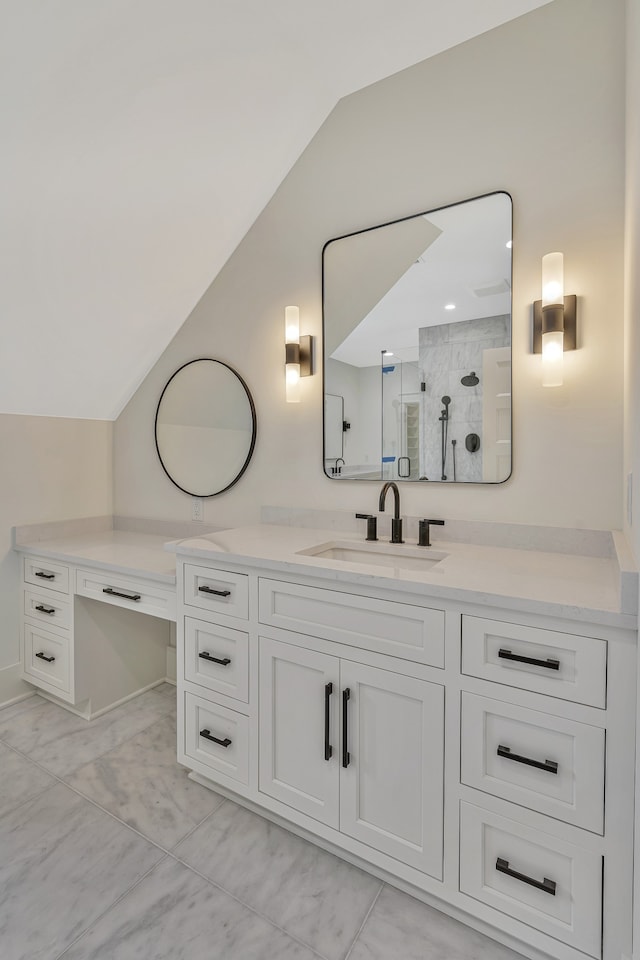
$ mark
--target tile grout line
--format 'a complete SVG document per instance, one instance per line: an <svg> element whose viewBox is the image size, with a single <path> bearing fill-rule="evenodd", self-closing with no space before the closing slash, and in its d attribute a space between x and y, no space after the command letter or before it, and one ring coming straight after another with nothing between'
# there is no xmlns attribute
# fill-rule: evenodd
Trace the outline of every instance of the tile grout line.
<svg viewBox="0 0 640 960"><path fill-rule="evenodd" d="M281 932L288 938L296 942L312 953L321 960L330 960L325 955L321 954L307 943L295 935L285 929L267 916L215 881L203 874L187 862L175 854L170 852L170 856L203 880L226 895L264 921Z"/></svg>
<svg viewBox="0 0 640 960"><path fill-rule="evenodd" d="M83 767L102 759L112 752L148 730L160 721L156 718L145 727L137 731L130 736L117 743L104 752L81 764L72 770L66 772L63 776L69 776L79 770ZM50 770L40 761L36 760L28 754L13 745L6 740L0 738L0 744L8 747L23 758L32 763L50 776L63 783L71 789L75 789L64 781L62 776ZM159 720L163 720L171 715L172 711L170 708L166 713L163 712ZM157 697L163 697L164 695L158 693ZM89 724L93 721L85 721ZM44 701L51 703L53 701Z"/></svg>
<svg viewBox="0 0 640 960"><path fill-rule="evenodd" d="M349 959L360 936L378 900L385 885L384 882L381 882L378 890L350 946L345 956L344 960L349 960Z"/></svg>
<svg viewBox="0 0 640 960"><path fill-rule="evenodd" d="M71 950L73 946L110 912L117 904L127 896L141 883L162 863L167 859L168 853L155 863L136 881L121 894L86 927L54 960L60 960Z"/></svg>
<svg viewBox="0 0 640 960"><path fill-rule="evenodd" d="M77 937L55 960L61 960L65 953L110 910L168 857L180 864L203 880L229 897L289 938L313 953L320 960L329 960L302 940L282 927L228 890L195 869L173 851L208 819L214 815L228 801L225 797L216 808L210 812L170 849L164 847L118 817L95 801L81 793L78 789L67 783L60 777L49 772L36 761L30 760L34 765L48 774L80 798L99 810L162 852L163 856L137 881L126 890ZM31 759L15 748L10 748L26 759ZM49 786L37 796L54 787Z"/></svg>
<svg viewBox="0 0 640 960"><path fill-rule="evenodd" d="M32 763L55 780L56 784L50 785L30 800L33 800L40 796L48 790L58 785L62 785L81 799L99 810L153 846L157 848L165 855L171 855L171 851L163 846L159 843L146 836L134 827L103 807L96 801L82 793L75 787L68 783L59 776L52 773L43 766L37 761L33 760L15 748L11 748L18 754ZM11 811L16 810L15 806ZM3 813L0 818L4 817Z"/></svg>
<svg viewBox="0 0 640 960"><path fill-rule="evenodd" d="M169 857L264 921L284 935L309 951L320 960L330 960L307 943L285 929L218 883L198 871L174 852L189 836L228 802L227 798L222 798L222 802L210 812L170 849L151 839L64 780L63 777L50 771L41 763L5 741L0 741L15 753L31 763L57 782L30 798L33 801L55 785L61 784L81 799L94 807L160 851L163 855L144 875L127 889L66 947L56 960L61 960L74 944L83 936L158 866ZM146 727L120 743L65 775L70 776L83 766L100 760L113 750L117 749L125 743L151 728L158 720L154 720ZM381 885L344 959L347 960L364 925L379 896L384 884ZM7 813L17 808L13 807ZM169 711L164 716L170 715Z"/></svg>
<svg viewBox="0 0 640 960"><path fill-rule="evenodd" d="M175 858L179 859L174 852L180 844L184 842L200 827L211 817L219 811L225 804L229 802L227 798L221 796L221 802L212 810L208 813L179 840L168 850L168 853Z"/></svg>

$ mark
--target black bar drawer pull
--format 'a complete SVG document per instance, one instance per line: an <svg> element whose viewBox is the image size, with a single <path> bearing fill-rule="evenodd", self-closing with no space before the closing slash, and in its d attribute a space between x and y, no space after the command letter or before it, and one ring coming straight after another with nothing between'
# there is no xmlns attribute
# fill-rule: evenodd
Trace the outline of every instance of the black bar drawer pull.
<svg viewBox="0 0 640 960"><path fill-rule="evenodd" d="M343 705L343 731L342 754L342 765L345 769L349 766L350 760L350 754L348 750L348 704L350 697L350 688L345 688L342 695Z"/></svg>
<svg viewBox="0 0 640 960"><path fill-rule="evenodd" d="M560 666L560 661L549 657L545 660L515 654L510 650L504 649L500 649L498 653L498 658L529 664L546 668L552 670L558 671Z"/></svg>
<svg viewBox="0 0 640 960"><path fill-rule="evenodd" d="M51 615L55 614L55 608L51 607L46 607L40 604L41 605L36 605L35 610L46 614Z"/></svg>
<svg viewBox="0 0 640 960"><path fill-rule="evenodd" d="M39 652L35 654L36 657L45 661L49 663L51 663L55 661L55 657L53 656L50 657L46 656L43 652Z"/></svg>
<svg viewBox="0 0 640 960"><path fill-rule="evenodd" d="M198 587L199 592L223 597L227 597L231 595L231 591L227 589L228 590L218 590L205 585Z"/></svg>
<svg viewBox="0 0 640 960"><path fill-rule="evenodd" d="M218 658L209 654L206 650L199 653L199 658L225 666L229 665L231 663L231 659L227 657L223 658Z"/></svg>
<svg viewBox="0 0 640 960"><path fill-rule="evenodd" d="M536 880L518 872L510 869L508 861L501 858L497 858L496 863L496 870L511 877L536 888L553 896L556 896L556 882L546 878L541 881Z"/></svg>
<svg viewBox="0 0 640 960"><path fill-rule="evenodd" d="M330 682L325 685L324 692L324 707L325 711L324 718L324 757L325 761L330 761L333 751L330 742L330 700L333 690L333 684Z"/></svg>
<svg viewBox="0 0 640 960"><path fill-rule="evenodd" d="M37 577L49 580L55 579L55 573L49 573L42 571L36 571L35 574Z"/></svg>
<svg viewBox="0 0 640 960"><path fill-rule="evenodd" d="M138 602L141 598L141 594L130 594L123 592L117 591L110 587L106 587L108 588L103 588L103 593L113 596L124 598L133 601Z"/></svg>
<svg viewBox="0 0 640 960"><path fill-rule="evenodd" d="M200 736L220 745L225 748L227 748L231 745L232 741L230 738L220 739L216 737L211 734L210 730L206 728L200 731Z"/></svg>
<svg viewBox="0 0 640 960"><path fill-rule="evenodd" d="M557 775L558 771L558 763L550 760L540 761L512 753L510 748L499 744L496 752L498 756L506 759L540 769L553 774Z"/></svg>

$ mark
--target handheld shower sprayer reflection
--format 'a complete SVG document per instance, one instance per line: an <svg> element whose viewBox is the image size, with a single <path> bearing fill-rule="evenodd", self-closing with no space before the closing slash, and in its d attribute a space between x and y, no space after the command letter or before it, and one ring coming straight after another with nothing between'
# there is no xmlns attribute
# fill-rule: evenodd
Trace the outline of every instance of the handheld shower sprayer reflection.
<svg viewBox="0 0 640 960"><path fill-rule="evenodd" d="M445 472L446 457L448 436L449 408L452 398L445 394L441 399L443 406L439 419L441 426L441 480L447 480Z"/></svg>

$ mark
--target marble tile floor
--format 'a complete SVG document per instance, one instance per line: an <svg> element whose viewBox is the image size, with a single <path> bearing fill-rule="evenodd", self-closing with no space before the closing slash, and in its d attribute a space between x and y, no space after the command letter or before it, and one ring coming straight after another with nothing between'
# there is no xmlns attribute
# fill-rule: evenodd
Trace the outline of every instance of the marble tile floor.
<svg viewBox="0 0 640 960"><path fill-rule="evenodd" d="M0 939L2 960L290 960L520 960L520 956L194 782L175 761L175 687L165 684L89 723L37 695L0 711Z"/></svg>

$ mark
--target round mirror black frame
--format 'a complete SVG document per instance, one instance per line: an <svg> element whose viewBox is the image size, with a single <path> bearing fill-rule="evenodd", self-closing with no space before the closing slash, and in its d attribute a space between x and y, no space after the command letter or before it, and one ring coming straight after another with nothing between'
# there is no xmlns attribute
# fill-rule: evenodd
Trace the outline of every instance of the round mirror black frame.
<svg viewBox="0 0 640 960"><path fill-rule="evenodd" d="M247 384L237 371L222 361L207 357L199 357L184 364L174 372L165 385L160 396L156 410L154 424L154 437L156 449L160 463L169 480L179 489L188 495L205 499L218 495L228 490L236 484L246 470L253 454L255 446L257 433L257 422L255 405ZM172 381L189 365L205 361L218 364L228 370L238 379L246 394L250 409L252 421L252 434L250 446L245 460L241 468L232 481L222 488L210 494L195 493L182 487L171 475L163 461L158 442L158 417L163 398Z"/></svg>

